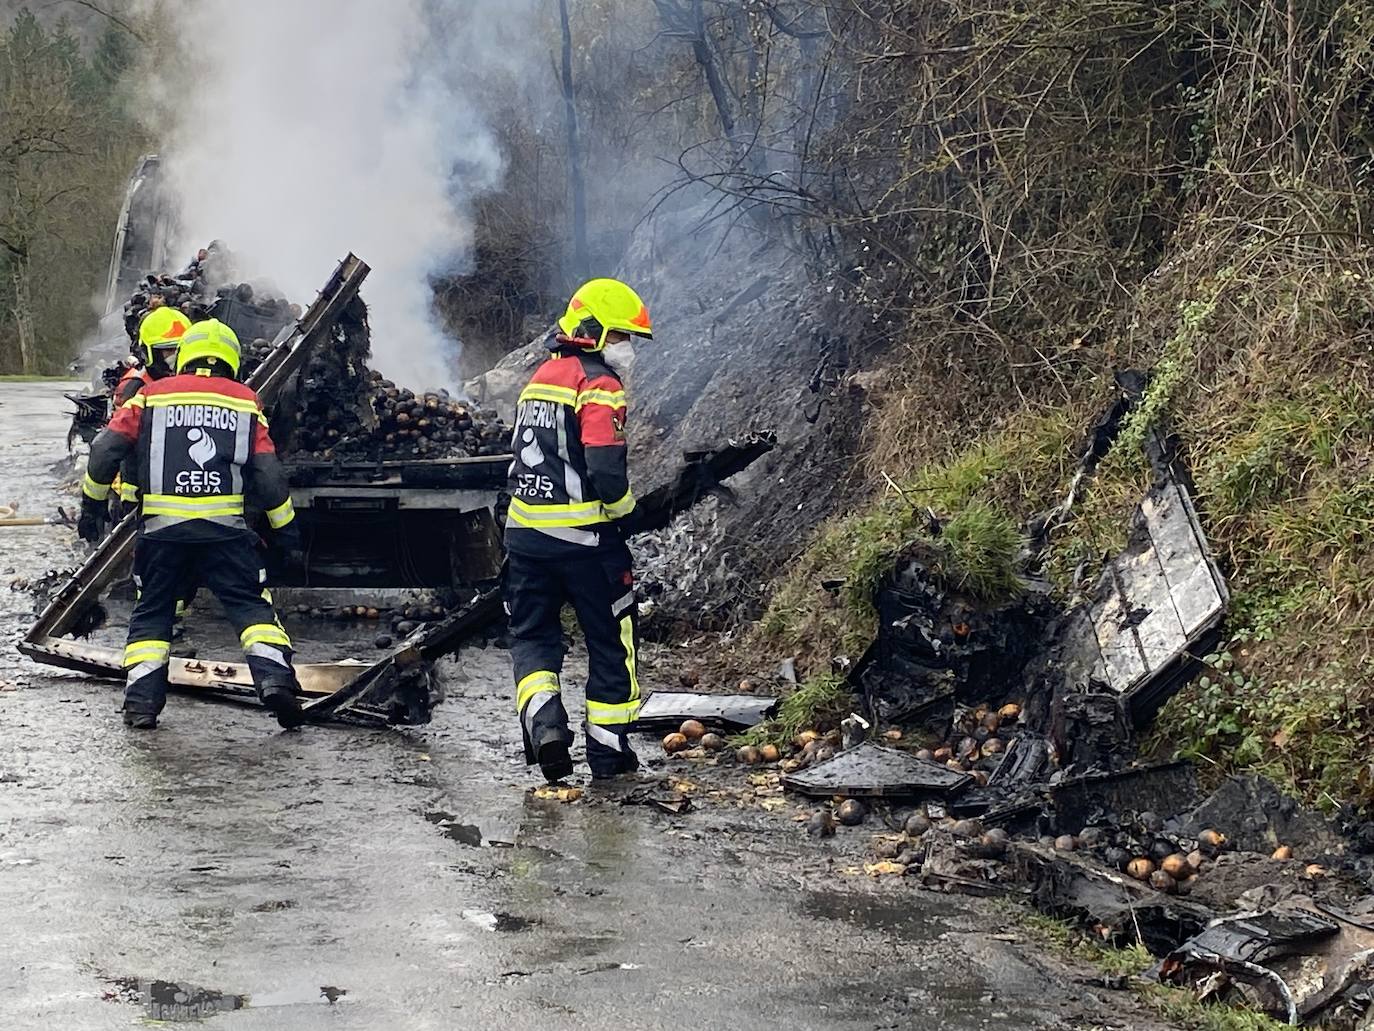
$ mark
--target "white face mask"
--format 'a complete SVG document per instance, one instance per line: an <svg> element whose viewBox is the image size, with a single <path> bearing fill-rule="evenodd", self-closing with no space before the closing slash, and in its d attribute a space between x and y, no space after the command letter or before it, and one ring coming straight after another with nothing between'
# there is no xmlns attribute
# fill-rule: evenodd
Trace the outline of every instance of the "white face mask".
<svg viewBox="0 0 1374 1031"><path fill-rule="evenodd" d="M625 341L609 349L610 356L616 366L626 369L633 365L636 357L635 347L632 341Z"/></svg>

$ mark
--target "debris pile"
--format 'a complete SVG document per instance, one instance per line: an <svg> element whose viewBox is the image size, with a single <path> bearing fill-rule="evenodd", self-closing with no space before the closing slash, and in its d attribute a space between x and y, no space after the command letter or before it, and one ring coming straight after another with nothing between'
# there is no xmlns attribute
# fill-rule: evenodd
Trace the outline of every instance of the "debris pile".
<svg viewBox="0 0 1374 1031"><path fill-rule="evenodd" d="M335 325L332 341L335 346L318 348L302 372L297 398L295 424L288 447L298 458L380 460L453 458L498 455L508 451L510 431L493 412L477 410L442 390L417 393L396 383L366 365L371 355L370 331L363 302L356 298ZM254 354L268 350L267 342L261 339L253 344Z"/></svg>
<svg viewBox="0 0 1374 1031"><path fill-rule="evenodd" d="M329 347L317 347L301 374L293 405L289 391L273 414L278 448L297 457L324 461L356 459L369 461L490 456L507 451L510 431L493 412L477 409L441 390L418 392L398 385L367 365L372 349L366 305L356 297L334 325ZM302 314L299 306L250 283L226 281L235 271L232 255L217 240L179 273L149 273L125 305L125 327L134 345L141 320L151 309L164 305L179 307L193 319L215 317L234 328L243 348L240 377L246 381L271 352L278 332ZM89 440L108 416L101 412L98 423L91 417L89 399L72 397L79 409L73 432ZM107 392L112 390L127 366L123 361L101 373Z"/></svg>
<svg viewBox="0 0 1374 1031"><path fill-rule="evenodd" d="M1374 843L1368 824L1349 840L1258 778L1234 778L1203 801L1189 763L1141 763L1136 739L1220 642L1229 599L1225 582L1211 557L1182 473L1157 433L1146 442L1157 476L1134 515L1123 550L1105 560L1095 581L1077 577L1080 596L1065 610L1033 579L1014 598L992 606L951 589L916 543L878 585L878 639L848 675L858 710L843 720L730 750L707 746L712 726L680 705L667 707L684 722L650 725L673 760L760 767L790 793L816 802L797 816L812 836L826 838L876 820L884 824L861 871L874 876L909 876L944 890L1014 895L1120 945L1141 943L1162 960L1155 976L1194 989L1200 998L1243 1001L1290 1023L1322 1020L1329 1026L1368 1026L1374 1015L1374 934L1373 859L1358 854ZM1090 475L1140 390L1132 380L1125 396L1094 429L1069 496L1025 530L1031 555L1068 516L1082 478Z"/></svg>

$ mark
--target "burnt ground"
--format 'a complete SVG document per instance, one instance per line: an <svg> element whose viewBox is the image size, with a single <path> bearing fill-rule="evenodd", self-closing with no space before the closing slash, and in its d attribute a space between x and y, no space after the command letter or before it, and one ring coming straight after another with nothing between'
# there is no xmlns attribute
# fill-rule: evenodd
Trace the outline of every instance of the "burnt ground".
<svg viewBox="0 0 1374 1031"><path fill-rule="evenodd" d="M1017 934L1000 904L922 892L904 880L853 875L878 827L847 828L825 843L805 838L792 800L763 802L742 771L719 770L696 778L730 790L696 789L694 808L676 817L595 789L571 804L531 797L510 708L506 654L495 648L466 650L448 669L450 698L429 727L393 733L334 727L282 733L259 712L173 697L158 733L131 734L118 722L116 687L26 662L12 648L31 616L30 596L0 588L0 741L0 1028L72 1030L137 1026L143 1018L209 1018L220 1028L593 1028L724 1027L744 1022L802 1028L1159 1027L1128 995L1080 986L1078 975ZM0 384L0 499L37 515L73 498L59 493L64 406L58 384ZM76 561L75 532L55 527L0 528L0 567L5 582ZM697 775L687 762L667 762L648 738L641 747L653 772L679 780ZM196 632L208 648L217 640L202 614ZM319 628L292 627L303 639Z"/></svg>

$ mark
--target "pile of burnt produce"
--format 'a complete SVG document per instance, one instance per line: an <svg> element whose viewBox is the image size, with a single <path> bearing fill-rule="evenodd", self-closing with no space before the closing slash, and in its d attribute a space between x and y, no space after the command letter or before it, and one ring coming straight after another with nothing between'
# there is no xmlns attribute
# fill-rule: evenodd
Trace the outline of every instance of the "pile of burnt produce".
<svg viewBox="0 0 1374 1031"><path fill-rule="evenodd" d="M404 605L385 607L354 605L323 607L299 604L294 607L295 614L302 618L330 620L353 624L370 623L377 627L373 642L378 649L389 649L398 641L402 641L433 623L443 619L464 605L445 592L439 592L438 596L419 599Z"/></svg>
<svg viewBox="0 0 1374 1031"><path fill-rule="evenodd" d="M194 320L208 318L217 301L233 296L247 286L230 282L236 271L233 255L221 241L216 240L200 250L185 268L177 272L150 272L139 283L124 307L125 328L131 341L137 341L139 325L149 310L163 305L177 308ZM247 287L251 299L251 287Z"/></svg>
<svg viewBox="0 0 1374 1031"><path fill-rule="evenodd" d="M369 460L420 460L498 455L508 451L510 431L493 412L481 410L451 396L446 389L419 392L399 385L367 366L371 353L370 331L363 302L356 298L336 323L332 347L321 347L310 359L302 375L297 404L297 421L290 448L296 458Z"/></svg>

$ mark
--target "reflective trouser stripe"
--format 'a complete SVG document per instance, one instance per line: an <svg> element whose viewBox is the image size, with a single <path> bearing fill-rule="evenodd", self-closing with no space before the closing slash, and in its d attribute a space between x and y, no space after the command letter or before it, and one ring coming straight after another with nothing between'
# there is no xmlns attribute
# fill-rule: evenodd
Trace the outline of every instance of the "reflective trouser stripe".
<svg viewBox="0 0 1374 1031"><path fill-rule="evenodd" d="M281 529L293 520L295 515L292 501L289 496L280 506L267 510L266 514L271 529Z"/></svg>
<svg viewBox="0 0 1374 1031"><path fill-rule="evenodd" d="M158 661L145 661L126 668L126 686L132 685L144 677L160 672L167 667L167 660Z"/></svg>
<svg viewBox="0 0 1374 1031"><path fill-rule="evenodd" d="M245 654L251 657L257 657L287 668L291 666L284 651L272 645L260 643L253 643L245 647Z"/></svg>
<svg viewBox="0 0 1374 1031"><path fill-rule="evenodd" d="M630 683L630 700L637 702L640 696L639 687L637 679L637 661L634 622L629 614L620 619L621 634L620 639L626 653L625 663Z"/></svg>
<svg viewBox="0 0 1374 1031"><path fill-rule="evenodd" d="M125 481L121 483L119 490L119 496L121 500L128 503L132 503L137 501L139 496L139 489L136 484Z"/></svg>
<svg viewBox="0 0 1374 1031"><path fill-rule="evenodd" d="M625 725L633 722L636 718L641 704L637 696L637 685L634 689L636 697L626 703L604 703L587 699L587 723L605 726Z"/></svg>
<svg viewBox="0 0 1374 1031"><path fill-rule="evenodd" d="M150 639L127 643L123 655L123 666L128 667L135 666L145 662L151 662L162 665L168 661L170 654L170 641Z"/></svg>
<svg viewBox="0 0 1374 1031"><path fill-rule="evenodd" d="M247 651L252 646L258 644L277 645L291 647L291 641L284 629L274 624L255 624L247 627L240 635L240 641L243 648Z"/></svg>
<svg viewBox="0 0 1374 1031"><path fill-rule="evenodd" d="M590 738L618 752L623 751L623 738L622 734L611 731L588 721L586 730Z"/></svg>
<svg viewBox="0 0 1374 1031"><path fill-rule="evenodd" d="M103 501L108 498L110 491L110 483L101 484L95 481L87 471L82 478L82 489L83 495L97 501Z"/></svg>
<svg viewBox="0 0 1374 1031"><path fill-rule="evenodd" d="M517 685L516 707L518 712L523 713L527 705L536 694L543 693L558 694L560 690L559 676L551 671L536 671L522 678Z"/></svg>

